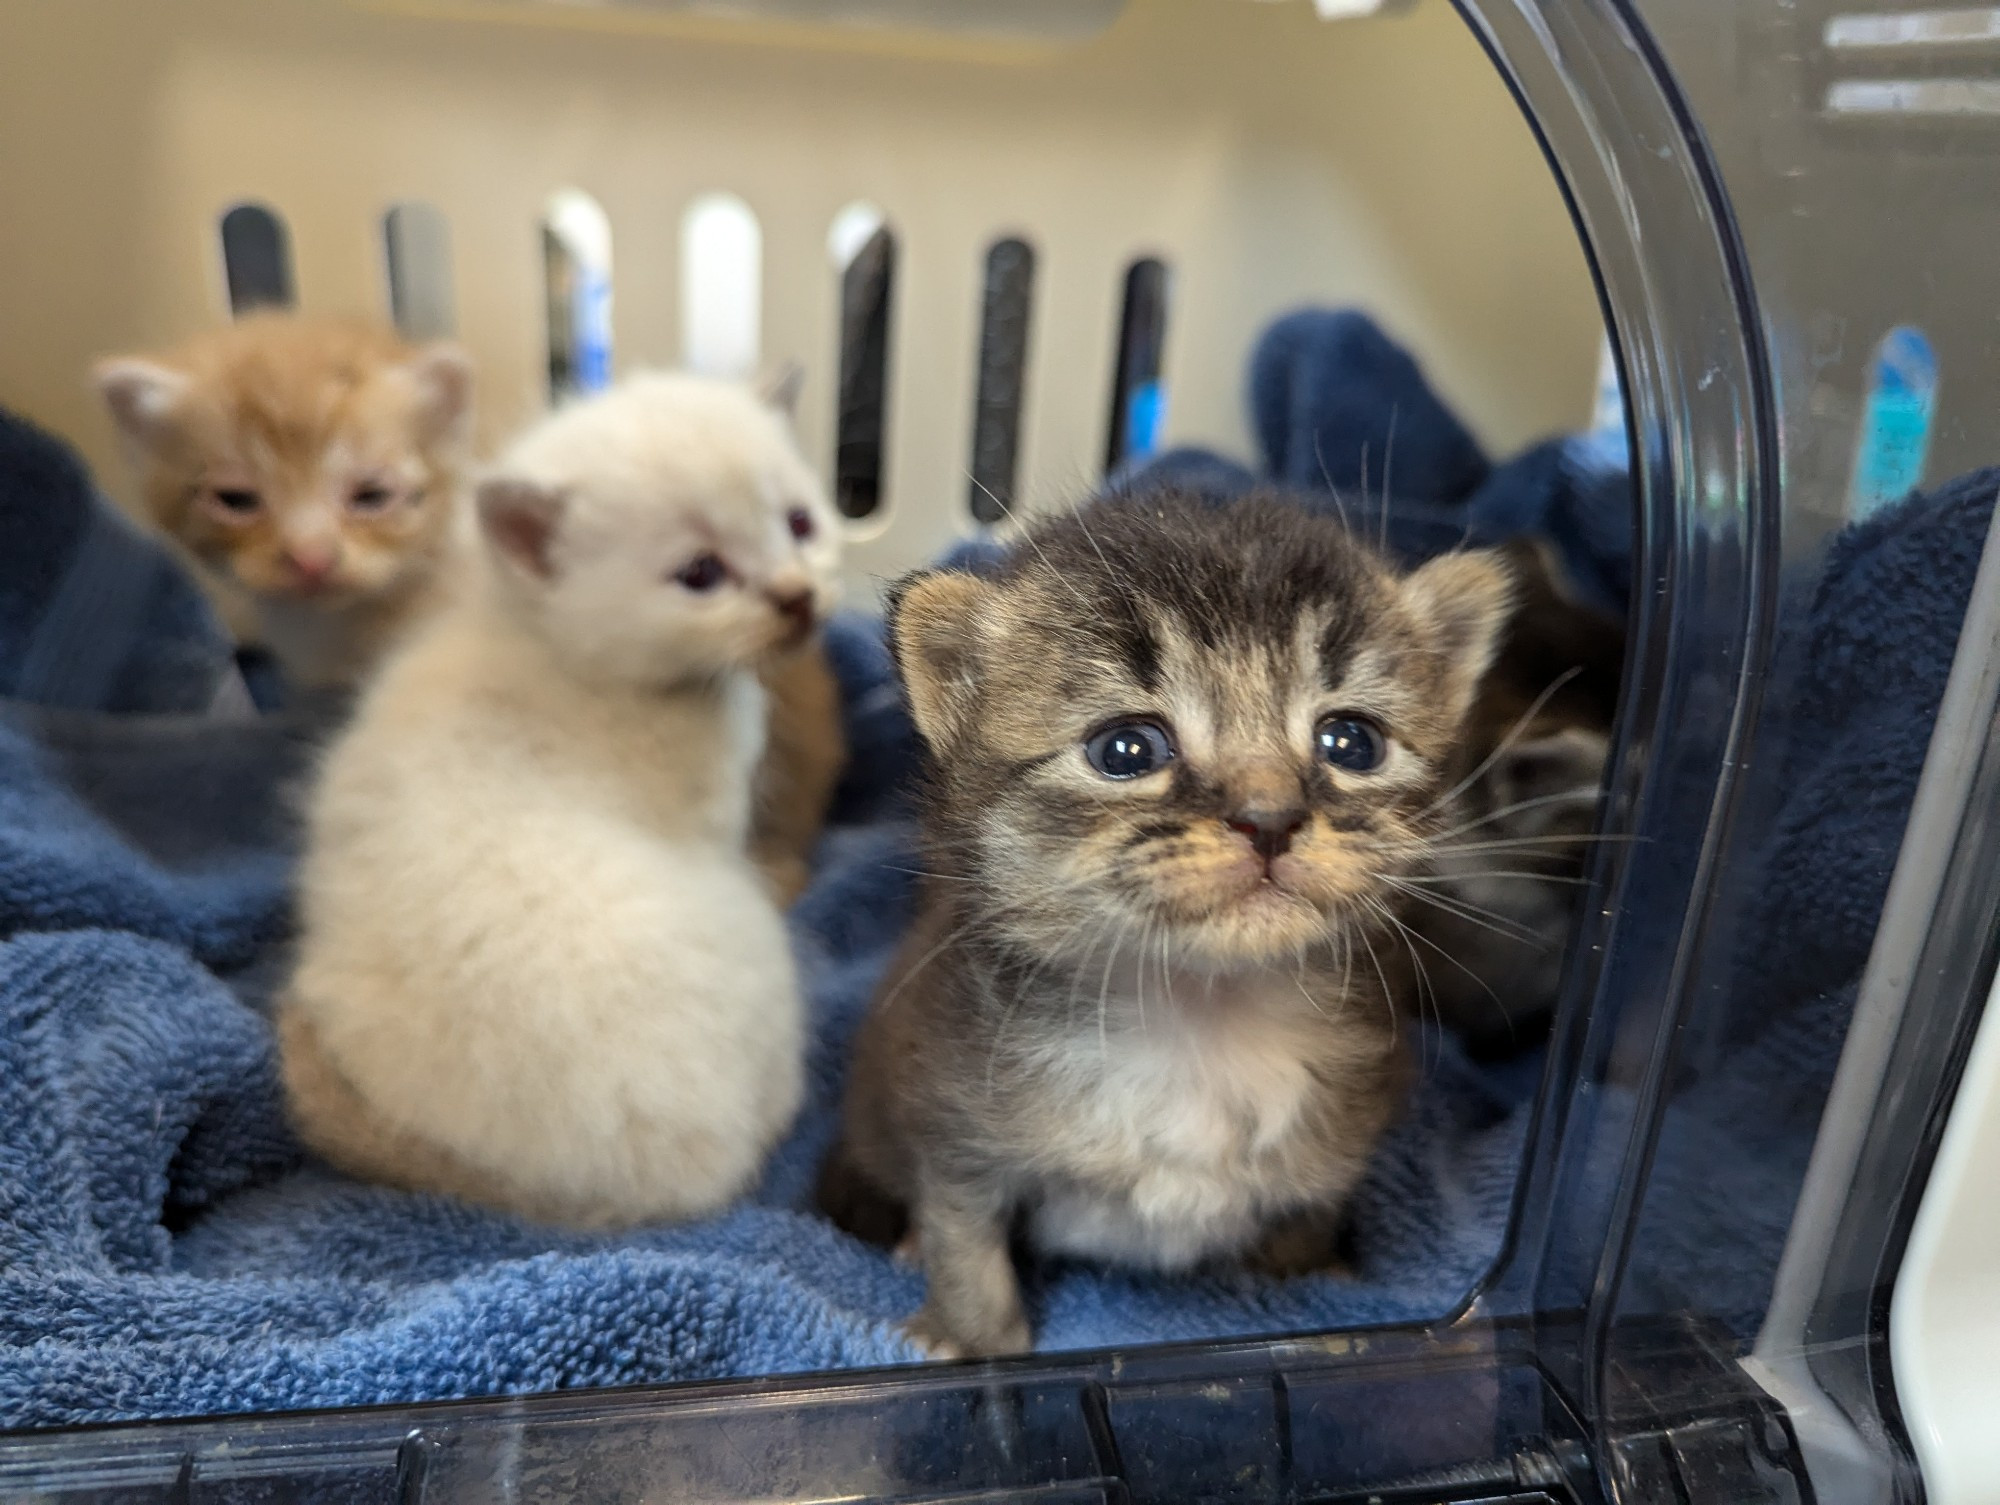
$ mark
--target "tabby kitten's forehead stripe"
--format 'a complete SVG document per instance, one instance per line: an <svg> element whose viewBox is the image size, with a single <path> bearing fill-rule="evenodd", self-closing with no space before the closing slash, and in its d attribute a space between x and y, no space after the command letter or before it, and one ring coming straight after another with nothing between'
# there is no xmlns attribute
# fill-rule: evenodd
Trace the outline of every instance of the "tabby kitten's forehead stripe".
<svg viewBox="0 0 2000 1505"><path fill-rule="evenodd" d="M1331 519L1310 516L1288 501L1251 499L1222 510L1199 500L1167 497L1102 505L1042 525L1035 548L1021 549L1002 567L1001 582L1018 587L996 602L991 635L1006 641L1024 635L1042 651L1060 697L1075 700L1111 679L1151 696L1165 692L1173 675L1240 686L1233 698L1246 705L1275 690L1303 694L1310 683L1363 709L1394 715L1438 692L1451 667L1422 661L1452 655L1421 632L1397 634L1409 611L1387 566ZM1187 547L1161 547L1166 533L1178 533Z"/></svg>

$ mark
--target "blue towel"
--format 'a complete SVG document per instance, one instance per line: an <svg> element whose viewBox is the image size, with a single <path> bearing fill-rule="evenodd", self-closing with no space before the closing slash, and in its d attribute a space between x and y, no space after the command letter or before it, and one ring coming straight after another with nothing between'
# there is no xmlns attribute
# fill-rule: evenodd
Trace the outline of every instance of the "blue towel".
<svg viewBox="0 0 2000 1505"><path fill-rule="evenodd" d="M1385 493L1426 505L1458 503L1486 478L1489 464L1473 436L1430 388L1414 358L1359 310L1303 309L1279 318L1265 331L1253 353L1249 378L1249 404L1267 478L1292 488L1337 492L1357 504Z"/></svg>
<svg viewBox="0 0 2000 1505"><path fill-rule="evenodd" d="M1727 1026L1683 1051L1684 1086L1669 1106L1627 1285L1628 1311L1709 1310L1732 1320L1740 1338L1753 1335L1766 1304L1888 890L2000 488L2000 466L1968 474L1852 526L1836 539L1791 637L1777 656L1798 666L1780 738L1768 741L1769 789L1783 792L1738 893L1748 897L1736 933Z"/></svg>
<svg viewBox="0 0 2000 1505"><path fill-rule="evenodd" d="M209 706L230 667L230 645L204 599L158 542L141 534L97 493L80 461L64 443L0 409L0 696L65 707L123 712L198 712Z"/></svg>
<svg viewBox="0 0 2000 1505"><path fill-rule="evenodd" d="M1554 544L1574 600L1594 609L1622 617L1630 592L1633 506L1623 446L1599 433L1550 439L1495 467L1463 425L1428 385L1416 360L1361 311L1308 308L1282 316L1266 330L1253 352L1246 399L1262 458L1261 472L1201 448L1177 447L1112 475L1106 490L1128 494L1168 485L1226 502L1263 481L1279 485L1316 510L1335 512L1408 565L1465 544L1495 544L1528 534Z"/></svg>
<svg viewBox="0 0 2000 1505"><path fill-rule="evenodd" d="M615 1237L556 1233L437 1198L357 1185L304 1157L283 1122L265 1006L282 961L292 785L305 752L284 724L63 715L16 705L0 716L0 960L0 1428L389 1401L875 1364L915 1358L896 1328L921 1299L921 1280L809 1211L815 1170L830 1140L849 1038L909 915L916 860L900 786L914 748L876 623L847 616L829 633L857 756L809 888L790 920L814 1020L808 1107L752 1197L720 1218ZM1518 1100L1433 1040L1426 1086L1357 1203L1359 1278L1146 1280L1073 1266L1035 1272L1029 1284L1043 1345L1058 1348L1408 1320L1443 1313L1467 1287L1496 1247L1521 1132Z"/></svg>
<svg viewBox="0 0 2000 1505"><path fill-rule="evenodd" d="M304 744L278 717L252 723L96 715L15 705L0 713L0 1428L337 1405L818 1369L914 1359L895 1325L918 1305L921 1280L808 1210L855 1023L909 915L915 862L900 782L913 748L876 623L843 616L829 632L857 756L808 889L790 917L813 1018L809 1103L753 1195L709 1221L615 1236L556 1233L436 1198L353 1184L305 1158L283 1122L265 1008L283 961L292 789ZM1796 739L1786 777L1794 801L1762 859L1774 873L1809 872L1812 882L1772 882L1747 940L1770 957L1817 951L1818 970L1769 972L1769 1024L1695 1079L1661 1145L1659 1184L1715 1215L1695 1232L1667 1227L1635 1266L1634 1285L1666 1300L1695 1281L1767 1283L1813 1118L1865 951L1865 929L1832 946L1825 917L1879 903L1993 492L1991 475L1931 502L1919 498L1851 533L1836 551L1805 644L1805 703L1825 734ZM1322 1329L1435 1318L1454 1306L1498 1249L1523 1138L1534 1059L1476 1068L1447 1039L1428 1037L1412 1109L1385 1140L1354 1203L1356 1275L1275 1282L1237 1273L1160 1280L1064 1264L1030 1271L1027 1288L1041 1346L1054 1349ZM1896 664L1901 742L1886 741L1876 661L1888 651ZM1867 778L1882 779L1880 799L1840 801ZM1631 1105L1607 1086L1601 1110L1614 1119Z"/></svg>

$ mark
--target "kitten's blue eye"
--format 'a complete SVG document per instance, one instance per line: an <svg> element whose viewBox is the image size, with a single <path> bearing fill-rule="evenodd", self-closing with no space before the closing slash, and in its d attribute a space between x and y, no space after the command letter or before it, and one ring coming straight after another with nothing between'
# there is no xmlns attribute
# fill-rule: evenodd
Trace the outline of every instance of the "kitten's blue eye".
<svg viewBox="0 0 2000 1505"><path fill-rule="evenodd" d="M676 572L674 579L686 589L699 593L711 591L721 585L728 578L728 568L720 558L712 553L698 556Z"/></svg>
<svg viewBox="0 0 2000 1505"><path fill-rule="evenodd" d="M1084 745L1085 754L1092 767L1107 779L1121 780L1138 778L1164 768L1175 756L1174 746L1166 730L1154 722L1135 721L1114 725L1096 733Z"/></svg>
<svg viewBox="0 0 2000 1505"><path fill-rule="evenodd" d="M806 509L794 507L787 514L788 530L794 538L802 541L811 537L814 531L813 521Z"/></svg>
<svg viewBox="0 0 2000 1505"><path fill-rule="evenodd" d="M1381 730L1370 721L1354 716L1332 716L1320 723L1315 734L1316 747L1321 758L1331 766L1351 772L1370 772L1379 768L1387 757L1387 740Z"/></svg>

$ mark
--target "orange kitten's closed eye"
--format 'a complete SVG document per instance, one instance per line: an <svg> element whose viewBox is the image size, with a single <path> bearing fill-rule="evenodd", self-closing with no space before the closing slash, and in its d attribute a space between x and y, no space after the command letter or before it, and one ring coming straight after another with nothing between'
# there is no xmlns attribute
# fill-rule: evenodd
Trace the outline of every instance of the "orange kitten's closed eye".
<svg viewBox="0 0 2000 1505"><path fill-rule="evenodd" d="M181 548L238 634L271 647L292 678L308 684L352 683L427 602L447 553L470 417L471 369L464 355L451 346L410 347L385 328L269 313L209 332L162 356L110 359L95 369L96 382L139 473L141 518Z"/></svg>

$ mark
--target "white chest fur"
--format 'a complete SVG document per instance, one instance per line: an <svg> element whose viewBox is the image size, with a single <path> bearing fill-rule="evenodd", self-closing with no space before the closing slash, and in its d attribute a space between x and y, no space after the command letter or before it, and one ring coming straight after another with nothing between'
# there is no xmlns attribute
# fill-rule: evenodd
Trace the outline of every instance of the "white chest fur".
<svg viewBox="0 0 2000 1505"><path fill-rule="evenodd" d="M1046 1181L1031 1213L1031 1236L1043 1251L1158 1269L1183 1269L1206 1258L1240 1252L1283 1198L1282 1154L1319 1082L1308 1063L1326 1055L1324 1020L1310 1009L1293 974L1260 973L1219 983L1181 979L1107 1000L1102 1035L1093 1021L1041 1046L1034 1062L1063 1116L1051 1129Z"/></svg>

